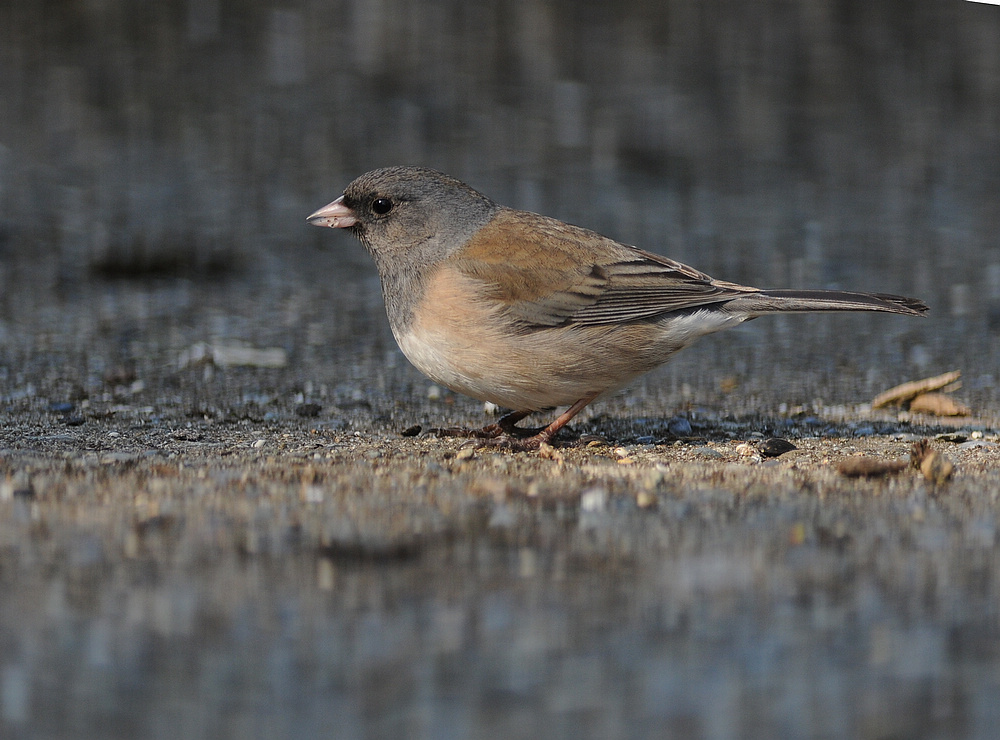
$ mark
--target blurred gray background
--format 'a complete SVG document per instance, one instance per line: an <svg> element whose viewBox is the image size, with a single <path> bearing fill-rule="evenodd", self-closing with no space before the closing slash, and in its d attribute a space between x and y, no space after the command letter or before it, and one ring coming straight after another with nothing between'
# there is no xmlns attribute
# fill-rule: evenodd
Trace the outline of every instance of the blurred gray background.
<svg viewBox="0 0 1000 740"><path fill-rule="evenodd" d="M447 170L504 203L553 215L690 263L723 278L767 286L849 287L917 295L933 307L930 322L868 317L780 319L701 349L672 372L698 383L698 366L723 363L809 398L809 382L837 397L837 379L850 375L851 401L899 379L959 366L966 370L966 391L981 404L993 402L1000 312L1000 10L970 2L598 2L357 0L352 2L5 0L0 11L0 324L9 369L38 358L40 350L67 353L84 390L104 365L173 355L194 341L229 335L253 343L283 343L298 363L333 358L328 348L378 342L375 353L392 353L367 257L350 238L306 226L304 216L339 194L348 181L372 167L409 162ZM109 350L98 350L101 321L118 325ZM220 300L213 323L206 322L199 294ZM59 335L69 319L68 341L39 342L39 335ZM135 292L130 281L153 279L159 288Z"/></svg>
<svg viewBox="0 0 1000 740"><path fill-rule="evenodd" d="M0 736L13 738L546 737L995 737L1000 721L1000 534L996 434L1000 318L1000 7L961 1L435 0L0 0ZM847 287L915 295L932 306L931 319L861 315L774 317L703 341L623 394L596 404L573 423L599 426L639 462L621 466L610 448L567 451L566 466L535 456L484 453L459 460L455 442L397 436L408 425L481 424L483 406L446 393L438 400L400 355L387 328L373 266L355 240L303 220L366 169L397 163L426 164L457 176L502 202L560 217L695 265L722 278L766 286ZM965 373L960 397L980 415L961 434L986 436L955 454L957 478L942 491L909 472L889 481L847 482L828 461L871 446L882 457L904 455L916 434L935 434L855 407L894 383L957 368ZM752 434L785 434L808 448L801 462L753 465L692 444L641 445L680 412L726 453ZM226 367L192 359L208 345L282 349L280 367Z"/></svg>

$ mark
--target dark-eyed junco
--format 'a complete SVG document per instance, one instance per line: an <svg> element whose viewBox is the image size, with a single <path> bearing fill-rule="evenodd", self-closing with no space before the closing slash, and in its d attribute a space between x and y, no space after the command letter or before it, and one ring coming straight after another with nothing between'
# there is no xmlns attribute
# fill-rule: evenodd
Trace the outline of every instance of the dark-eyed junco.
<svg viewBox="0 0 1000 740"><path fill-rule="evenodd" d="M431 169L402 166L373 170L352 181L341 197L307 217L311 224L352 230L371 254L378 268L390 326L402 351L414 365L435 382L455 391L514 410L480 432L484 437L515 433L515 424L533 411L567 405L569 410L519 445L529 449L547 441L588 403L667 361L670 356L699 337L771 312L876 311L918 316L929 310L921 301L893 295L821 290L764 290L718 280L680 263L545 216L504 207L456 179Z"/></svg>

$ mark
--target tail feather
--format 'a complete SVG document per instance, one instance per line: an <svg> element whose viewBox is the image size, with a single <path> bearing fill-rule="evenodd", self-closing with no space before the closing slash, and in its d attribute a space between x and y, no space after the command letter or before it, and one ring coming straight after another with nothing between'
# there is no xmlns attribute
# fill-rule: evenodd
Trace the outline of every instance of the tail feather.
<svg viewBox="0 0 1000 740"><path fill-rule="evenodd" d="M741 296L727 303L727 309L754 315L778 312L855 311L877 311L916 316L923 316L929 311L928 306L919 300L891 294L879 294L833 290L766 290Z"/></svg>

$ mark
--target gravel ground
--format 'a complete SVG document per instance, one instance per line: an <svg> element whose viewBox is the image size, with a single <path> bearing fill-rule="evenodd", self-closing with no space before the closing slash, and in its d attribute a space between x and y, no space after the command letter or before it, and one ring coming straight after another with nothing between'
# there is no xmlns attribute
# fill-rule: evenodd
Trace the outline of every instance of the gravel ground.
<svg viewBox="0 0 1000 740"><path fill-rule="evenodd" d="M431 387L399 357L388 336L370 277L362 273L348 293L294 277L260 286L240 280L214 285L182 281L83 283L65 297L57 280L32 279L63 297L29 291L6 305L0 449L0 732L4 738L272 737L991 737L1000 717L1000 563L997 537L1000 445L997 420L987 414L951 422L869 409L865 402L891 375L822 361L833 349L761 349L757 364L739 367L739 356L769 331L710 342L625 394L598 404L573 425L574 436L546 454L515 453L428 434L429 426L483 423L483 406ZM906 460L915 441L926 438L956 465L952 479L934 484L912 467L882 478L848 478L836 468L847 457ZM769 459L758 450L772 436L789 440L797 449ZM269 367L223 365L235 346ZM824 325L865 329L847 317L824 318Z"/></svg>

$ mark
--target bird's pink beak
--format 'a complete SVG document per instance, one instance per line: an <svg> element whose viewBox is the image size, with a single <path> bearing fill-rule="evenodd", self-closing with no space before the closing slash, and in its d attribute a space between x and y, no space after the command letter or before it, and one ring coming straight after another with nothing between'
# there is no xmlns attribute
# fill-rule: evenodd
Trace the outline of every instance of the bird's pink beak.
<svg viewBox="0 0 1000 740"><path fill-rule="evenodd" d="M344 195L308 216L307 222L314 225L335 228L345 228L353 226L358 221L355 212L344 204Z"/></svg>

